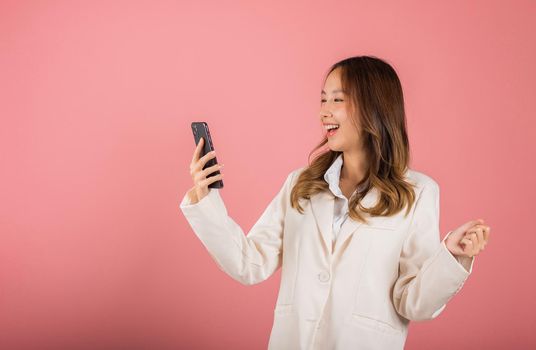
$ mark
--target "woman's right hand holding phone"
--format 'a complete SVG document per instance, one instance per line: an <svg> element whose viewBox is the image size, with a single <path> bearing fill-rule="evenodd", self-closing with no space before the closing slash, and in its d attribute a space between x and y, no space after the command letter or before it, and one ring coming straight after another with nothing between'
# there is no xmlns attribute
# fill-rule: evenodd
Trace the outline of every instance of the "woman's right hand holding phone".
<svg viewBox="0 0 536 350"><path fill-rule="evenodd" d="M222 168L224 164L216 164L203 170L203 168L209 160L215 157L215 151L210 152L200 158L200 154L204 144L204 139L201 137L195 149L190 167L190 172L195 186L189 190L188 194L191 204L196 203L206 196L209 192L208 186L212 183L217 181L223 178L223 174L219 174L214 176L208 177L208 175Z"/></svg>

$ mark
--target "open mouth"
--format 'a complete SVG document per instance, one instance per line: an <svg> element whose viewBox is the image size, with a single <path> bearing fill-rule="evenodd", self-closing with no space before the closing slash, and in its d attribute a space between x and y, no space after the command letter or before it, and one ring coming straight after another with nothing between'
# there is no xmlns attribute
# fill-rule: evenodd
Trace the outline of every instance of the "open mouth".
<svg viewBox="0 0 536 350"><path fill-rule="evenodd" d="M327 130L327 136L329 137L335 135L339 128L340 127L335 127L337 128L334 128Z"/></svg>

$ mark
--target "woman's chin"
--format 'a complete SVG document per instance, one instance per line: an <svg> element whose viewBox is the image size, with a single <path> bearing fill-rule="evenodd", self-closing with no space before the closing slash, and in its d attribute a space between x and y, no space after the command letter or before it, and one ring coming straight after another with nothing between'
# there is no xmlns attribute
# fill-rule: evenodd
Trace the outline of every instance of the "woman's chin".
<svg viewBox="0 0 536 350"><path fill-rule="evenodd" d="M327 145L330 150L333 151L341 151L341 147L335 142L331 141L328 139Z"/></svg>
<svg viewBox="0 0 536 350"><path fill-rule="evenodd" d="M332 136L331 137L327 137L327 141L329 141L326 143L332 146L334 146L338 144L337 140Z"/></svg>

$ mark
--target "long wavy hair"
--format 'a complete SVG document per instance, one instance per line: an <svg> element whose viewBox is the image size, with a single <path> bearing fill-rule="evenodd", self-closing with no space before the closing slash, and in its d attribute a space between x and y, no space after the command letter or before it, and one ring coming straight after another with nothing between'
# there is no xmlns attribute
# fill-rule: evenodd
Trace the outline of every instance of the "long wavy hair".
<svg viewBox="0 0 536 350"><path fill-rule="evenodd" d="M376 216L392 216L407 207L405 217L409 214L415 200L415 193L413 184L405 180L405 173L409 168L410 156L402 88L395 70L385 61L373 56L355 56L340 61L331 66L324 80L337 68L341 68L341 85L349 98L347 113L356 125L360 125L362 142L367 158L367 172L363 180L357 185L360 189L349 201L349 216L356 221L366 222L365 215ZM341 152L329 150L318 154L311 160L311 156L318 152L328 141L325 135L309 154L309 164L300 174L291 192L291 205L303 215L303 210L298 201L302 198L309 199L311 195L324 191L329 191L329 185L324 179L324 174ZM361 205L360 201L374 186L379 192L379 199L375 206L368 208Z"/></svg>

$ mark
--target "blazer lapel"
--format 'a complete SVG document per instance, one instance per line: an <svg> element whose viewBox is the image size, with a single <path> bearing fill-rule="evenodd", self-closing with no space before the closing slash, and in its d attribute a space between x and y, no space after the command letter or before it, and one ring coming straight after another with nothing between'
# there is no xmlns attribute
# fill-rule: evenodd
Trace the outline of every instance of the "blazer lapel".
<svg viewBox="0 0 536 350"><path fill-rule="evenodd" d="M327 252L331 254L332 250L333 235L332 226L334 210L334 195L329 190L314 194L310 198L312 212L315 219Z"/></svg>
<svg viewBox="0 0 536 350"><path fill-rule="evenodd" d="M321 234L327 252L333 254L363 223L354 220L350 217L347 218L341 227L336 240L335 245L333 245L333 231L332 227L334 216L334 195L329 191L325 191L315 194L310 197L312 211ZM372 187L361 201L363 206L369 208L375 205L378 197L378 190ZM369 215L364 216L370 221L371 225L373 225ZM375 222L377 222L377 218L374 218Z"/></svg>
<svg viewBox="0 0 536 350"><path fill-rule="evenodd" d="M342 225L338 234L335 244L334 251L338 251L339 247L364 223L357 221L353 220L349 215ZM376 203L378 196L378 190L374 187L369 190L365 196L361 201L362 206L368 208L373 207ZM365 214L365 218L370 221L367 225L372 225L372 221L371 217L367 214Z"/></svg>

